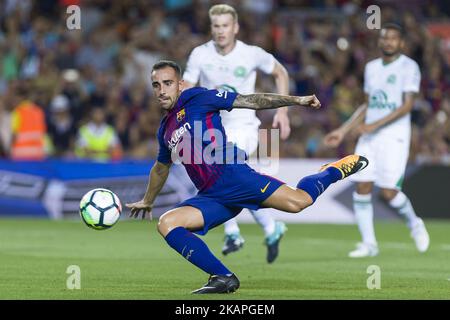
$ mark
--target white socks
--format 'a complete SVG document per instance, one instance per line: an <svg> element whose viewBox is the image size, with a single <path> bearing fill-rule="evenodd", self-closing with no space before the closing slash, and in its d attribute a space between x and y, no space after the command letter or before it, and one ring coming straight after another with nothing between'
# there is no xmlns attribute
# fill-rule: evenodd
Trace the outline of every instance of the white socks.
<svg viewBox="0 0 450 320"><path fill-rule="evenodd" d="M272 234L275 230L275 221L272 216L268 213L263 212L259 211L249 210L255 220L263 229L266 237ZM229 235L239 233L240 231L239 227L235 218L234 218L225 222L224 226L225 230L225 234Z"/></svg>
<svg viewBox="0 0 450 320"><path fill-rule="evenodd" d="M400 215L404 217L406 221L409 228L412 229L418 220L416 219L418 219L410 201L406 195L403 192L399 191L395 197L389 202L389 205L397 211Z"/></svg>
<svg viewBox="0 0 450 320"><path fill-rule="evenodd" d="M377 243L375 236L373 221L373 208L371 200L371 194L363 195L353 192L353 206L358 227L362 237L362 240L364 243L376 245Z"/></svg>
<svg viewBox="0 0 450 320"><path fill-rule="evenodd" d="M236 218L232 218L224 223L225 234L228 235L235 234L239 234L240 232L240 230L236 220Z"/></svg>
<svg viewBox="0 0 450 320"><path fill-rule="evenodd" d="M363 195L353 192L353 204L355 215L362 238L363 243L376 244L373 222L373 208L371 200L371 194ZM418 221L418 219L410 201L403 192L399 191L395 197L388 204L397 211L400 215L404 217L409 228L412 229Z"/></svg>
<svg viewBox="0 0 450 320"><path fill-rule="evenodd" d="M266 237L274 233L275 231L275 221L272 216L268 213L267 212L265 213L261 211L256 211L248 209L254 218L256 222L260 224L260 225L263 229Z"/></svg>

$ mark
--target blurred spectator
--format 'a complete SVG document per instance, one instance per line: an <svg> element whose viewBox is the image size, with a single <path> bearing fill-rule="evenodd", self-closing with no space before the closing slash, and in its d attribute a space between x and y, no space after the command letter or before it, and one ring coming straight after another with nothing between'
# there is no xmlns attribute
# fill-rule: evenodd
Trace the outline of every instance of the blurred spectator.
<svg viewBox="0 0 450 320"><path fill-rule="evenodd" d="M80 127L76 143L76 155L81 158L87 158L100 161L113 160L121 158L122 154L120 142L117 136L116 130L111 126L106 123L106 116L103 108L97 106L92 109L90 121L86 124Z"/></svg>
<svg viewBox="0 0 450 320"><path fill-rule="evenodd" d="M74 140L76 133L75 123L71 112L69 99L63 95L54 96L50 106L50 115L48 119L48 127L49 135L52 141L53 152L54 156L60 157L61 156L70 155L74 145Z"/></svg>
<svg viewBox="0 0 450 320"><path fill-rule="evenodd" d="M6 108L3 97L0 95L0 157L4 157L8 155L11 143L12 138L11 121L11 114Z"/></svg>
<svg viewBox="0 0 450 320"><path fill-rule="evenodd" d="M91 89L94 85L87 77L83 79L81 77L80 72L74 69L67 69L62 72L62 77L61 82L58 86L55 91L59 92L64 95L69 99L71 112L74 118L75 123L79 123L82 119L85 112L85 103L88 98L88 93Z"/></svg>
<svg viewBox="0 0 450 320"><path fill-rule="evenodd" d="M336 85L333 98L333 103L332 107L337 111L341 121L343 122L347 120L353 113L357 106L358 102L362 103L363 101L362 93L358 87L358 83L357 79L352 75L350 75L343 80L343 81Z"/></svg>
<svg viewBox="0 0 450 320"><path fill-rule="evenodd" d="M12 116L12 130L13 134L11 150L11 158L14 160L41 160L45 159L47 154L46 137L47 129L45 121L45 115L42 109L37 105L28 99L29 94L25 88L21 86L16 95L16 106L13 111Z"/></svg>
<svg viewBox="0 0 450 320"><path fill-rule="evenodd" d="M306 153L308 157L320 157L320 148L321 142L324 136L323 132L318 125L316 125L310 129L307 135L306 146Z"/></svg>
<svg viewBox="0 0 450 320"><path fill-rule="evenodd" d="M103 106L106 113L106 122L113 126L124 150L124 155L142 158L154 157L156 148L155 133L159 123L160 111L153 105L150 74L153 64L161 59L173 59L184 65L192 48L207 40L210 31L208 8L217 1L194 0L78 1L55 1L7 0L0 2L0 101L1 140L3 156L8 148L8 114L16 104L8 96L18 83L26 82L30 87L28 99L45 109L56 156L64 156L74 152L70 139L66 140L65 136L72 136L87 121L91 121L88 111L94 106ZM366 25L366 1L341 0L337 1L286 0L240 1L228 1L243 15L240 21L240 39L260 46L273 54L287 67L291 80L290 93L300 95L315 93L321 99L323 108L315 112L290 108L292 132L290 139L280 144L281 157L303 157L340 156L352 149L353 140L349 139L337 150L325 150L317 142L322 134L340 125L363 100L362 82L365 63L378 56L377 42L378 30L369 30ZM402 22L406 31L405 53L418 62L422 73L421 95L417 99L412 115L414 130L412 160L445 157L450 154L449 113L447 109L450 84L450 23L446 1L404 1L384 0L381 5L382 22L393 19ZM81 30L67 30L65 5L76 2L82 10ZM270 78L259 77L258 91L274 91L275 86ZM263 128L271 128L271 117L269 112L260 113Z"/></svg>
<svg viewBox="0 0 450 320"><path fill-rule="evenodd" d="M58 44L55 54L55 63L56 67L60 70L69 69L74 69L76 66L76 61L74 53L75 49L74 45L66 38L68 37L61 37L60 41Z"/></svg>
<svg viewBox="0 0 450 320"><path fill-rule="evenodd" d="M113 58L112 53L106 45L105 41L102 38L102 34L100 30L88 36L86 43L84 43L79 51L78 50L76 61L77 66L81 68L88 66L92 67L96 71L102 72L110 70L112 68Z"/></svg>
<svg viewBox="0 0 450 320"><path fill-rule="evenodd" d="M143 110L130 130L130 156L137 158L156 157L158 147L158 143L156 140L156 131L159 125L161 117L161 113L157 106L153 106Z"/></svg>
<svg viewBox="0 0 450 320"><path fill-rule="evenodd" d="M122 81L123 85L128 88L141 83L145 83L149 91L151 90L151 79L150 77L152 66L162 58L161 54L157 52L152 52L148 50L136 49L128 46L123 49L121 56L121 62L123 70Z"/></svg>

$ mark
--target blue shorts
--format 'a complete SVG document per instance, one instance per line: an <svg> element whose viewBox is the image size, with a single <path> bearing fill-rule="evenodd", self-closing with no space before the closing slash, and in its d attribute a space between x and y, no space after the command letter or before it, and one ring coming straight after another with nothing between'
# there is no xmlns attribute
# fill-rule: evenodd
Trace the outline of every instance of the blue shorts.
<svg viewBox="0 0 450 320"><path fill-rule="evenodd" d="M199 209L202 213L204 220L204 228L194 232L202 235L206 234L209 230L233 218L245 208L256 210L262 207L262 203L282 185L285 183L275 178L257 172L246 164L237 164L235 165L226 165L226 169L222 175L209 189L200 192L194 197L186 200L175 207L191 206Z"/></svg>

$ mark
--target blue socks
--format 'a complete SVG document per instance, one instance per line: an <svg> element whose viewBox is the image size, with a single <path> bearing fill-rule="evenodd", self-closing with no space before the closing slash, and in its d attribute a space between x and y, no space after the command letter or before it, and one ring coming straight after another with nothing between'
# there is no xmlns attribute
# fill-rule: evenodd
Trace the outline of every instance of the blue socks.
<svg viewBox="0 0 450 320"><path fill-rule="evenodd" d="M325 170L319 173L305 177L297 184L297 188L302 190L306 192L310 195L314 202L316 201L317 197L321 194L328 188L330 184L336 182L342 178L342 173L336 167L330 167Z"/></svg>
<svg viewBox="0 0 450 320"><path fill-rule="evenodd" d="M201 239L183 227L177 227L168 233L165 238L166 242L174 249L190 262L210 275L230 275L233 273L225 267L213 254Z"/></svg>

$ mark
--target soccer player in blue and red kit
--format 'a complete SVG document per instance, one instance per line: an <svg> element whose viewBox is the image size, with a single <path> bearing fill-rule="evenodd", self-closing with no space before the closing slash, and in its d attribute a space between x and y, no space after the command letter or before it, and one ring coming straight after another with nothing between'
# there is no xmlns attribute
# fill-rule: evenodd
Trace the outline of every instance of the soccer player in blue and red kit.
<svg viewBox="0 0 450 320"><path fill-rule="evenodd" d="M151 76L153 89L159 104L166 112L161 122L158 134L160 147L157 160L150 172L147 190L142 200L127 205L131 210L131 217L138 217L142 210L142 218L151 218L151 210L155 199L162 188L168 176L171 164L175 161L181 161L199 193L194 197L183 202L161 216L158 223L158 230L169 245L191 263L210 275L208 283L192 293L228 293L237 290L240 284L236 275L217 259L202 240L195 233L203 235L213 228L236 216L244 208L256 210L260 208L272 208L291 213L297 213L314 203L317 198L329 185L365 168L368 163L366 158L356 155L350 155L336 162L322 166L319 173L302 178L296 187L291 187L272 177L258 173L245 163L246 154L231 143L227 143L219 112L236 108L246 108L258 110L276 108L286 106L300 106L320 108L320 101L314 96L291 96L265 93L242 95L236 93L206 89L199 87L183 90L182 70L175 62L163 60L154 65Z"/></svg>

